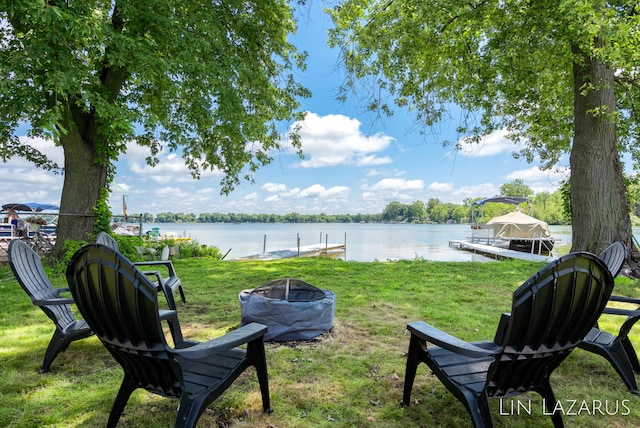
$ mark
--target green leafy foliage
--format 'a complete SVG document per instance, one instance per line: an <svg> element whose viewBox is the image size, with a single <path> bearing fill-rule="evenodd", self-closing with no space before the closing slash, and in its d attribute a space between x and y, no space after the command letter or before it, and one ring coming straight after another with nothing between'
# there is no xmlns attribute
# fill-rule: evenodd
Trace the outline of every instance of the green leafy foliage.
<svg viewBox="0 0 640 428"><path fill-rule="evenodd" d="M509 196L516 196L529 198L534 194L533 190L526 185L522 179L516 179L511 182L503 184L500 188L500 195Z"/></svg>
<svg viewBox="0 0 640 428"><path fill-rule="evenodd" d="M83 246L87 244L87 242L83 241L65 240L63 245L64 255L63 259L57 264L61 274L63 273L67 265L75 253Z"/></svg>
<svg viewBox="0 0 640 428"><path fill-rule="evenodd" d="M113 236L118 243L118 247L121 253L131 260L135 261L150 260L157 260L165 247L172 249L171 259L188 258L198 258L221 259L222 255L217 247L202 245L195 240L186 240L163 239L156 241L137 237L123 236Z"/></svg>
<svg viewBox="0 0 640 428"><path fill-rule="evenodd" d="M620 154L629 153L634 160L640 159L638 104L640 100L640 75L638 71L640 44L640 7L636 1L525 1L519 0L470 2L454 0L344 0L329 10L335 27L329 31L329 44L340 50L347 74L341 90L342 97L355 92L368 108L381 114L393 111L394 104L414 113L418 124L428 127L444 119L453 104L461 109L455 148L461 148L464 143L482 143L487 136L500 131L518 145L516 156L549 169L565 162L567 152L572 177L571 204L574 249L593 251L619 239L632 248L632 232Z"/></svg>
<svg viewBox="0 0 640 428"><path fill-rule="evenodd" d="M295 80L295 71L304 68L305 53L300 53L288 40L288 35L297 31L289 2L282 0L219 1L194 0L141 2L133 0L101 1L55 1L1 0L0 7L2 41L0 48L0 160L19 155L44 168L59 167L15 134L20 125L27 124L29 137L51 138L64 148L66 177L60 204L61 211L85 215L83 222L62 218L59 230L62 239L83 239L97 230L107 230L104 223L108 217L104 202L114 173L113 163L132 141L149 148L148 165L158 164L157 153L164 148L179 154L195 179L205 170L219 170L221 193L230 193L243 179L251 182L255 171L272 160L271 153L282 144L278 124L303 118L299 100L311 94ZM289 141L300 156L300 142L294 129Z"/></svg>
<svg viewBox="0 0 640 428"><path fill-rule="evenodd" d="M110 230L112 217L110 208L108 204L108 199L109 193L105 187L100 192L99 198L96 202L94 209L95 219L93 234L97 235L101 231ZM113 177L111 177L109 183L111 183Z"/></svg>
<svg viewBox="0 0 640 428"><path fill-rule="evenodd" d="M183 258L199 257L219 260L223 257L220 251L217 247L201 245L195 240L185 242L180 242L177 244L178 252L177 250L178 257Z"/></svg>
<svg viewBox="0 0 640 428"><path fill-rule="evenodd" d="M613 116L620 126L620 143L637 155L638 120L636 108L640 89L637 71L640 43L640 11L636 1L621 1L613 3L582 1L535 2L517 1L462 2L454 0L421 1L417 0L383 1L373 0L344 0L329 11L335 25L330 31L329 43L340 50L349 75L341 89L344 97L356 87L359 94L370 94L368 103L370 110L393 111L392 104L409 107L421 124L430 125L442 119L453 103L473 114L464 115L458 130L461 137L476 141L496 130L506 128L512 140L525 144L519 155L531 161L538 155L543 166L553 166L562 154L570 149L573 130L573 62L578 60L570 46L579 46L588 55L597 56L618 72L616 79L618 110ZM600 47L594 45L594 38L604 34L607 44Z"/></svg>

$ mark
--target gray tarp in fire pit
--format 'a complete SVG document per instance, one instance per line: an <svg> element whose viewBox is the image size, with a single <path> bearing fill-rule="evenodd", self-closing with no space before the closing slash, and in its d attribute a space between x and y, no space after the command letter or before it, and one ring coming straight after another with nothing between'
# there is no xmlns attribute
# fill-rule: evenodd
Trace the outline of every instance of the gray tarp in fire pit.
<svg viewBox="0 0 640 428"><path fill-rule="evenodd" d="M268 331L265 337L265 341L284 341L309 340L331 329L335 313L336 297L332 291L320 289L302 280L290 278L284 278L271 281L255 289L243 290L239 295L241 306L241 325L245 325L251 322L258 322L268 326Z"/></svg>

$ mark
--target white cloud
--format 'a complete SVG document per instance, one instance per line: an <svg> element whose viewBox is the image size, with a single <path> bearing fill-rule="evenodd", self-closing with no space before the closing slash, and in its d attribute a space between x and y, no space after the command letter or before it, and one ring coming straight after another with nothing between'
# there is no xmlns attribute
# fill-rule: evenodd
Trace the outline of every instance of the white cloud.
<svg viewBox="0 0 640 428"><path fill-rule="evenodd" d="M451 183L442 183L434 182L428 186L427 191L422 200L426 201L431 198L435 198L444 203L451 203L460 204L466 199L474 199L480 197L488 197L493 196L499 193L499 188L491 183L483 183L475 185L458 187Z"/></svg>
<svg viewBox="0 0 640 428"><path fill-rule="evenodd" d="M57 163L59 167L64 167L64 153L62 147L58 146L51 140L46 140L42 138L38 137L31 137L23 136L18 138L22 144L27 144L37 149L47 156L51 160Z"/></svg>
<svg viewBox="0 0 640 428"><path fill-rule="evenodd" d="M529 186L534 193L540 193L544 192L553 193L559 188L561 182L569 177L570 173L568 167L555 168L551 170L544 170L544 171L537 167L532 167L527 169L515 171L503 177L507 181L512 181L516 179L520 179L524 181L527 186Z"/></svg>
<svg viewBox="0 0 640 428"><path fill-rule="evenodd" d="M243 198L244 201L256 201L260 198L259 197L258 193L254 192L251 193L246 195Z"/></svg>
<svg viewBox="0 0 640 428"><path fill-rule="evenodd" d="M460 149L459 153L467 157L480 157L493 156L517 151L521 148L506 137L508 132L505 130L498 130L486 137L479 143L473 143L466 139L459 141Z"/></svg>
<svg viewBox="0 0 640 428"><path fill-rule="evenodd" d="M391 163L392 159L388 156L380 157L373 155L369 155L356 160L355 164L360 167L371 166L386 164Z"/></svg>
<svg viewBox="0 0 640 428"><path fill-rule="evenodd" d="M379 181L375 184L370 187L370 190L377 191L392 191L396 192L421 190L424 186L424 182L418 179L414 180L410 180L397 178L386 178Z"/></svg>
<svg viewBox="0 0 640 428"><path fill-rule="evenodd" d="M567 178L569 174L568 168L558 168L551 170L542 170L535 166L530 168L521 170L514 171L503 177L506 180L512 181L516 179L520 179L524 181L533 181L544 180L556 183Z"/></svg>
<svg viewBox="0 0 640 428"><path fill-rule="evenodd" d="M2 203L20 203L31 202L48 203L58 205L60 201L60 196L64 178L60 171L46 171L37 167L32 163L21 157L14 157L0 167L0 182L4 183L2 194ZM62 148L55 145L53 141L35 137L20 136L20 141L37 149L62 168L64 164L64 156Z"/></svg>
<svg viewBox="0 0 640 428"><path fill-rule="evenodd" d="M320 196L325 197L330 200L345 200L349 197L350 189L345 186L334 186L327 189Z"/></svg>
<svg viewBox="0 0 640 428"><path fill-rule="evenodd" d="M173 199L178 198L184 198L192 194L189 192L185 192L182 188L178 187L171 187L163 187L155 189L153 192L156 196L161 197L165 197Z"/></svg>
<svg viewBox="0 0 640 428"><path fill-rule="evenodd" d="M474 199L480 197L490 197L499 194L499 187L492 183L482 183L476 185L466 186L462 186L445 195L442 202L450 202L459 203L465 199L468 198Z"/></svg>
<svg viewBox="0 0 640 428"><path fill-rule="evenodd" d="M332 115L322 116L309 112L302 124L297 123L293 126L301 125L300 134L305 159L298 164L305 168L314 168L343 165L370 166L392 163L392 159L388 156L380 156L376 154L386 150L394 139L392 137L379 133L369 136L362 133L360 129L361 124L359 120L340 115Z"/></svg>
<svg viewBox="0 0 640 428"><path fill-rule="evenodd" d="M327 188L319 184L314 184L303 189L297 188L293 188L288 190L282 189L279 194L275 194L271 195L264 200L268 202L275 202L284 199L321 199L326 201L341 200L347 200L350 190L347 186L334 186Z"/></svg>
<svg viewBox="0 0 640 428"><path fill-rule="evenodd" d="M362 194L362 198L365 200L375 200L375 193L373 192L363 192Z"/></svg>
<svg viewBox="0 0 640 428"><path fill-rule="evenodd" d="M349 193L349 188L342 186L335 186L328 188L318 184L313 185L301 190L296 196L300 198L313 198L333 200L338 199L343 199L347 197Z"/></svg>
<svg viewBox="0 0 640 428"><path fill-rule="evenodd" d="M264 184L261 188L263 190L269 193L273 193L286 191L287 187L285 184L268 182Z"/></svg>
<svg viewBox="0 0 640 428"><path fill-rule="evenodd" d="M435 182L431 184L426 188L430 191L439 192L450 192L454 190L454 185L451 183L443 183Z"/></svg>
<svg viewBox="0 0 640 428"><path fill-rule="evenodd" d="M364 190L361 195L363 201L370 203L368 208L361 205L357 208L363 208L363 212L374 209L368 212L378 212L382 210L387 203L393 201L412 202L421 197L416 194L424 188L424 182L421 180L410 180L402 178L385 178L372 185L366 184L360 187ZM369 208L375 205L380 205L377 209Z"/></svg>
<svg viewBox="0 0 640 428"><path fill-rule="evenodd" d="M127 151L125 155L121 156L121 160L126 164L128 170L119 172L121 174L125 174L129 173L137 176L134 180L150 180L159 184L173 183L178 182L190 182L194 181L182 157L176 153L164 148L156 155L159 160L158 164L153 167L149 166L146 162L146 157L150 155L149 148L140 146L134 142L130 142L127 146ZM222 172L215 170L203 170L200 174L200 179L217 178L222 176Z"/></svg>
<svg viewBox="0 0 640 428"><path fill-rule="evenodd" d="M321 194L327 190L324 186L317 184L315 184L301 191L297 194L301 197L317 197L321 195Z"/></svg>

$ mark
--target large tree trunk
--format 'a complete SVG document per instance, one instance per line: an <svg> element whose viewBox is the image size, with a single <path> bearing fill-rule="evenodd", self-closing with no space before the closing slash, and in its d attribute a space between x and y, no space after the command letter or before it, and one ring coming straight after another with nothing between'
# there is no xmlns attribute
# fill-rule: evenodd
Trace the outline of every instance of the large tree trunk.
<svg viewBox="0 0 640 428"><path fill-rule="evenodd" d="M570 190L572 217L572 251L589 251L597 254L614 241L623 241L630 250L634 249L628 202L622 169L616 142L616 127L615 120L612 116L616 110L615 96L613 84L614 71L597 59L584 54L577 46L572 49L576 59L573 67L574 83L574 138L570 158L571 175Z"/></svg>
<svg viewBox="0 0 640 428"><path fill-rule="evenodd" d="M60 214L57 231L57 241L51 257L58 258L63 254L62 247L65 239L89 241L94 230L95 217L94 208L99 200L101 190L106 185L108 164L99 161L102 157L95 150L95 132L91 132L91 120L85 116L85 120L89 122L79 123L72 120L66 121L66 132L62 133L60 141L64 151L65 164L64 175L64 181L60 205ZM78 130L83 128L84 132Z"/></svg>

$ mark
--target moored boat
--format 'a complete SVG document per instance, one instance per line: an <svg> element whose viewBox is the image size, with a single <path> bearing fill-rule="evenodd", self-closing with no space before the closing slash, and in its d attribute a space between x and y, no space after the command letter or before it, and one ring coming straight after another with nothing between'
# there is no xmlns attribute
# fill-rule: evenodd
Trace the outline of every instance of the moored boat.
<svg viewBox="0 0 640 428"><path fill-rule="evenodd" d="M550 232L547 223L520 211L520 205L526 203L532 212L532 200L522 197L500 196L476 201L472 204L472 233L468 240L472 242L516 251L542 255L551 255L556 241ZM483 224L482 210L485 203L503 203L515 205L516 210L493 218Z"/></svg>
<svg viewBox="0 0 640 428"><path fill-rule="evenodd" d="M111 226L113 234L124 236L140 236L140 226L136 224L117 223L113 223Z"/></svg>

